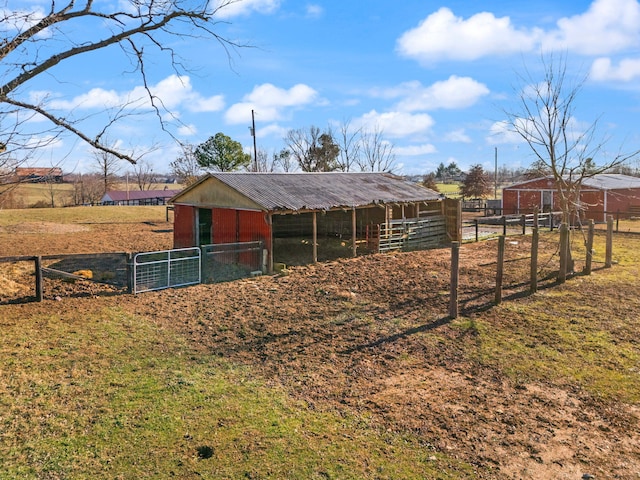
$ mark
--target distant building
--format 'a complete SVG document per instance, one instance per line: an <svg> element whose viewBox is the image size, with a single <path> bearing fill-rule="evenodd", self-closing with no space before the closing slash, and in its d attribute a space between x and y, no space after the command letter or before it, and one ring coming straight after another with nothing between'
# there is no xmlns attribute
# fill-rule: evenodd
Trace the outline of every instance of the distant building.
<svg viewBox="0 0 640 480"><path fill-rule="evenodd" d="M619 174L599 174L583 180L580 192L580 201L584 216L597 221L606 221L606 217L617 212L630 212L640 207L640 178ZM536 209L542 212L554 211L559 209L556 187L552 177L544 177L524 181L507 187L503 189L502 200L503 215L530 213Z"/></svg>
<svg viewBox="0 0 640 480"><path fill-rule="evenodd" d="M166 205L168 200L178 193L178 190L162 189L164 190L147 190L141 191L137 190L127 191L109 191L102 197L101 202L104 205Z"/></svg>
<svg viewBox="0 0 640 480"><path fill-rule="evenodd" d="M62 169L58 167L17 167L15 170L15 175L19 182L40 183L48 182L57 183L62 183L64 179Z"/></svg>

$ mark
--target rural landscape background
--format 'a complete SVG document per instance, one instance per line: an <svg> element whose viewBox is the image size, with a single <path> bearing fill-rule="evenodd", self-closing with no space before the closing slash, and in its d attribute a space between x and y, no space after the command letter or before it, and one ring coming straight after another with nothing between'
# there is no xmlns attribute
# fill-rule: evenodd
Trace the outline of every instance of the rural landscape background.
<svg viewBox="0 0 640 480"><path fill-rule="evenodd" d="M497 478L610 478L633 479L640 473L639 406L640 347L637 338L640 319L640 300L637 294L640 237L629 233L615 234L613 268L604 269L604 236L597 233L593 275L572 275L564 285L555 284L557 232L541 233L539 292L528 295L530 236L508 236L503 303L493 306L497 241L466 243L461 248L460 317L448 319L449 249L363 256L291 268L279 275L133 295L114 288L80 280L45 279L45 301L0 304L1 351L0 388L0 471L2 478ZM165 207L77 207L0 211L0 243L3 255L151 250L171 247L171 221L167 222ZM0 265L0 294L11 288L28 297L33 290L33 263ZM576 272L582 269L585 253L576 234Z"/></svg>

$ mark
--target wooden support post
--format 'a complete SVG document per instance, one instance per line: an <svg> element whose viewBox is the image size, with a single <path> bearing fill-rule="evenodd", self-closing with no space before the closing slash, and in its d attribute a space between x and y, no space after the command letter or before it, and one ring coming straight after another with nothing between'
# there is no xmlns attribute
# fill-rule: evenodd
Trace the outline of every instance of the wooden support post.
<svg viewBox="0 0 640 480"><path fill-rule="evenodd" d="M135 279L134 278L133 259L134 257L132 253L126 253L125 256L126 266L127 288L127 293L134 293L134 283Z"/></svg>
<svg viewBox="0 0 640 480"><path fill-rule="evenodd" d="M585 263L584 272L586 275L590 275L592 271L593 247L594 236L595 228L594 220L590 218L588 226L588 230L586 244L586 259Z"/></svg>
<svg viewBox="0 0 640 480"><path fill-rule="evenodd" d="M453 319L458 317L458 294L459 272L459 260L460 242L452 242L451 247L451 270L450 293L449 317Z"/></svg>
<svg viewBox="0 0 640 480"><path fill-rule="evenodd" d="M566 277L568 265L569 232L568 225L564 222L560 224L559 230L560 234L559 239L559 249L560 263L558 275L558 283L563 283L566 281Z"/></svg>
<svg viewBox="0 0 640 480"><path fill-rule="evenodd" d="M495 302L496 306L500 304L502 299L502 288L503 278L504 262L505 240L505 235L499 237L498 246L497 268L496 275Z"/></svg>
<svg viewBox="0 0 640 480"><path fill-rule="evenodd" d="M525 235L526 233L526 215L524 214L521 215L522 231L522 235Z"/></svg>
<svg viewBox="0 0 640 480"><path fill-rule="evenodd" d="M530 276L530 293L535 293L537 290L537 277L538 255L539 233L538 227L534 226L532 233L531 255ZM536 216L537 219L537 213Z"/></svg>
<svg viewBox="0 0 640 480"><path fill-rule="evenodd" d="M353 207L352 210L352 256L355 257L357 256L357 218L356 211L357 213L356 207ZM403 216L404 214L404 205L403 207Z"/></svg>
<svg viewBox="0 0 640 480"><path fill-rule="evenodd" d="M609 269L612 265L612 255L613 233L613 216L609 216L607 220L606 248L605 261L605 267Z"/></svg>
<svg viewBox="0 0 640 480"><path fill-rule="evenodd" d="M507 232L507 221L506 216L503 215L502 217L503 231L503 236L506 236Z"/></svg>
<svg viewBox="0 0 640 480"><path fill-rule="evenodd" d="M478 242L479 240L479 224L478 219L474 219L475 233L475 242Z"/></svg>
<svg viewBox="0 0 640 480"><path fill-rule="evenodd" d="M42 302L43 298L43 285L42 264L42 260L41 256L37 256L34 258L35 274L35 293L36 301Z"/></svg>
<svg viewBox="0 0 640 480"><path fill-rule="evenodd" d="M268 260L268 274L272 274L274 270L274 245L273 222L273 216L270 212L267 217L267 222L269 226L269 237Z"/></svg>
<svg viewBox="0 0 640 480"><path fill-rule="evenodd" d="M317 238L317 212L313 210L312 215L312 246L313 244L312 251L312 262L317 264L318 258L318 254L317 249L318 245Z"/></svg>

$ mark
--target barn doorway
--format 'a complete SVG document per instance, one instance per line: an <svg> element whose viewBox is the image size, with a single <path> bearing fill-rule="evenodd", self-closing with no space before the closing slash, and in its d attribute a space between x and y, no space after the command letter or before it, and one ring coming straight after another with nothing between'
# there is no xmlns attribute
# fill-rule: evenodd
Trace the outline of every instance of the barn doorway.
<svg viewBox="0 0 640 480"><path fill-rule="evenodd" d="M542 191L542 211L545 212L551 212L553 208L553 192L549 190L544 190L546 191Z"/></svg>
<svg viewBox="0 0 640 480"><path fill-rule="evenodd" d="M197 208L197 222L198 230L197 235L198 241L198 245L207 245L212 244L212 210L204 208Z"/></svg>

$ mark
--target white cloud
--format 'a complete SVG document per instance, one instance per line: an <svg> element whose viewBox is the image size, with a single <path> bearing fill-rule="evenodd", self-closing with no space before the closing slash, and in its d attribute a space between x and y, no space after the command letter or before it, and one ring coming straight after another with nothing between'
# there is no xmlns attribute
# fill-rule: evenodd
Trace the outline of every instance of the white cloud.
<svg viewBox="0 0 640 480"><path fill-rule="evenodd" d="M443 138L444 142L445 141L456 143L471 143L472 141L470 137L466 133L464 129L457 129L459 130L452 131L446 134Z"/></svg>
<svg viewBox="0 0 640 480"><path fill-rule="evenodd" d="M543 45L544 50L557 50L561 48L581 54L588 55L603 55L621 50L628 47L637 46L640 41L640 4L635 0L595 0L585 13L561 19L557 22L557 30L550 32Z"/></svg>
<svg viewBox="0 0 640 480"><path fill-rule="evenodd" d="M397 41L397 50L401 55L415 59L425 65L442 60L475 60L487 56L516 54L535 51L551 51L564 50L582 55L605 55L636 47L640 44L640 3L636 0L594 0L584 13L558 19L555 28L546 30L536 27L530 28L515 26L509 17L498 18L488 12L481 12L466 18L458 17L449 9L444 7L431 14L416 27L405 32Z"/></svg>
<svg viewBox="0 0 640 480"><path fill-rule="evenodd" d="M425 134L431 129L435 122L431 116L425 113L417 114L413 114L405 112L390 112L380 113L374 110L372 110L359 118L352 121L355 127L377 128L383 132L385 136L392 137L405 137L410 135Z"/></svg>
<svg viewBox="0 0 640 480"><path fill-rule="evenodd" d="M182 136L192 136L196 134L197 134L198 130L196 126L192 124L188 124L190 125L181 125L178 129L178 134Z"/></svg>
<svg viewBox="0 0 640 480"><path fill-rule="evenodd" d="M309 18L319 18L323 16L324 12L324 11L323 7L317 4L307 4L306 9L306 16Z"/></svg>
<svg viewBox="0 0 640 480"><path fill-rule="evenodd" d="M487 86L469 77L460 77L452 75L448 80L436 82L428 87L424 87L418 82L411 82L403 85L407 87L405 93L406 98L399 102L397 108L404 111L410 111L444 109L461 109L469 107L476 103L480 97L490 94L490 92Z"/></svg>
<svg viewBox="0 0 640 480"><path fill-rule="evenodd" d="M215 0L215 7L217 10L215 17L225 19L243 15L247 15L253 12L257 12L263 14L268 14L273 12L279 8L280 4L280 0Z"/></svg>
<svg viewBox="0 0 640 480"><path fill-rule="evenodd" d="M474 60L488 55L516 53L531 50L542 33L539 29L529 30L516 28L508 17L496 18L492 13L484 12L476 14L467 19L456 17L450 9L444 7L430 15L415 28L404 33L397 41L397 51L404 56L414 58L425 64L445 59L466 60Z"/></svg>
<svg viewBox="0 0 640 480"><path fill-rule="evenodd" d="M209 97L202 97L199 93L194 91L189 76L184 76L171 75L149 88L150 92L161 101L163 106L168 109L175 109L183 107L188 111L197 112L209 112L221 110L224 106L224 98L220 95ZM114 90L107 90L100 88L95 88L70 100L55 99L50 102L49 108L69 110L78 109L99 109L120 107L132 109L150 105L147 90L142 86L138 86L128 92L118 92Z"/></svg>
<svg viewBox="0 0 640 480"><path fill-rule="evenodd" d="M506 121L493 122L489 130L489 134L486 139L487 143L492 145L501 144L517 144L525 142L523 136L515 131L513 125ZM593 126L585 122L581 121L572 116L567 122L566 133L567 139L571 142L575 142L579 144L585 134ZM518 130L526 134L533 133L532 137L538 135L536 126L531 119L519 118L516 121L518 126ZM532 138L534 143L538 143Z"/></svg>
<svg viewBox="0 0 640 480"><path fill-rule="evenodd" d="M628 82L640 78L640 58L632 59L630 58L621 60L617 66L614 66L610 58L598 58L593 63L590 72L590 79L597 81L619 81Z"/></svg>
<svg viewBox="0 0 640 480"><path fill-rule="evenodd" d="M257 138L264 138L271 137L284 138L286 135L289 129L281 126L277 124L270 124L265 127L261 128L257 128L256 131Z"/></svg>
<svg viewBox="0 0 640 480"><path fill-rule="evenodd" d="M418 156L437 153L437 150L435 146L431 144L423 144L421 145L413 145L401 147L394 147L394 153L399 156Z"/></svg>
<svg viewBox="0 0 640 480"><path fill-rule="evenodd" d="M493 123L490 128L488 137L486 139L488 144L494 145L501 144L514 144L521 143L525 140L517 133L513 129L507 121L499 121Z"/></svg>
<svg viewBox="0 0 640 480"><path fill-rule="evenodd" d="M283 89L268 83L254 87L253 91L243 97L243 101L235 104L230 107L225 114L225 118L228 123L233 124L245 123L251 120L251 110L255 111L255 121L266 122L278 120L284 118L284 110L292 108L298 108L313 103L318 98L318 93L312 88L303 84L298 84L288 89Z"/></svg>

